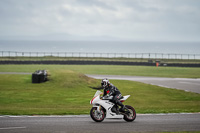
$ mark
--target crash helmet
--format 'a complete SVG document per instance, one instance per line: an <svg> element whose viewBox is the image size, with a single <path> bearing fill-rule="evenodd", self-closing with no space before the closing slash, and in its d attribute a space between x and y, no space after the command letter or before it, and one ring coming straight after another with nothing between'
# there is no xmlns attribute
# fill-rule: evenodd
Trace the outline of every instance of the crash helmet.
<svg viewBox="0 0 200 133"><path fill-rule="evenodd" d="M101 85L103 88L107 88L108 87L110 83L108 79L106 78L104 79L102 79L101 84Z"/></svg>

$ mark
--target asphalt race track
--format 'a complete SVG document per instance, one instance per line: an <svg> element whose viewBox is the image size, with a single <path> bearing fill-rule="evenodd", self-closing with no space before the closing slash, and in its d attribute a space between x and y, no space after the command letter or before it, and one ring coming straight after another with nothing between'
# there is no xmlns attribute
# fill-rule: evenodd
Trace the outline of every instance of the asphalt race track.
<svg viewBox="0 0 200 133"><path fill-rule="evenodd" d="M156 85L168 88L180 89L181 90L188 91L200 94L200 79L184 78L169 78L155 77L151 77L133 76L129 76L111 75L86 75L93 78L100 79L106 78L110 79L125 80L136 81L149 84Z"/></svg>
<svg viewBox="0 0 200 133"><path fill-rule="evenodd" d="M200 113L193 114L157 114L153 115L151 114L137 115L135 122L126 122L122 119L106 119L100 123L94 122L88 115L68 116L0 116L0 133L62 133L69 132L69 133L73 132L77 133L81 132L88 133L95 133L110 132L108 133L121 132L125 133L128 132L150 132L183 131L200 131Z"/></svg>

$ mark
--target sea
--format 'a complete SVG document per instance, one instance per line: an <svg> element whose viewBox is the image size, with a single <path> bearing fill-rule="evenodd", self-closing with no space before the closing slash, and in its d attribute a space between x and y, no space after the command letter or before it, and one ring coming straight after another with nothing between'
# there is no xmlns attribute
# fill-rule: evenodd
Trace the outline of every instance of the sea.
<svg viewBox="0 0 200 133"><path fill-rule="evenodd" d="M175 54L186 54L184 55L191 54L196 55L195 59L196 57L200 58L200 42L145 42L123 41L32 41L28 40L24 41L20 40L0 40L0 51L4 51L23 52L52 52L50 53L57 52L67 52L88 53L104 53L117 54L124 53L124 54L128 53L135 54L135 53L139 54L144 53L149 54L147 53L154 54Z"/></svg>

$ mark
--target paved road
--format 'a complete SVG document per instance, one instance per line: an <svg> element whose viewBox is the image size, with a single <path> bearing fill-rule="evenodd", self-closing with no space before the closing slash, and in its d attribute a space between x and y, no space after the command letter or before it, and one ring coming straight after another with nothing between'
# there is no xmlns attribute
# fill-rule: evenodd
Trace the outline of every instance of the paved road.
<svg viewBox="0 0 200 133"><path fill-rule="evenodd" d="M77 133L78 132L92 133L105 132L113 133L111 132L124 132L122 133L131 132L152 132L175 131L200 131L200 112L195 114L161 114L153 115L149 114L143 115L137 115L135 122L126 122L122 119L117 120L113 119L106 119L100 123L94 122L90 117L86 115L74 116L0 116L0 132L3 133L56 133L73 132Z"/></svg>
<svg viewBox="0 0 200 133"><path fill-rule="evenodd" d="M196 93L200 93L200 79L182 78L167 78L155 77L151 77L133 76L128 76L110 75L87 75L87 76L98 79L108 78L109 79L114 79L125 80L136 81L145 83L149 84L156 85L169 88L173 88L183 90L192 92Z"/></svg>

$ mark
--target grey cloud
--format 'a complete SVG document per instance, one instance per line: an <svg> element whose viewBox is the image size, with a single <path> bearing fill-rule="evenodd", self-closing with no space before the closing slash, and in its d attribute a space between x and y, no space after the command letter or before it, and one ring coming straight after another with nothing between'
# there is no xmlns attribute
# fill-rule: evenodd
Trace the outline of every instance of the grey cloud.
<svg viewBox="0 0 200 133"><path fill-rule="evenodd" d="M3 36L8 35L12 36L27 35L33 35L35 36L49 34L55 34L59 35L62 34L79 36L80 38L86 36L113 36L113 37L131 40L157 40L162 39L163 41L167 39L176 40L184 39L189 41L194 40L200 41L198 37L200 34L200 1L196 0L123 0L53 0L0 0L0 35Z"/></svg>
<svg viewBox="0 0 200 133"><path fill-rule="evenodd" d="M116 10L113 6L106 4L105 0L104 2L99 0L76 0L76 1L79 5L88 6L86 7L96 6L104 8L110 10Z"/></svg>

